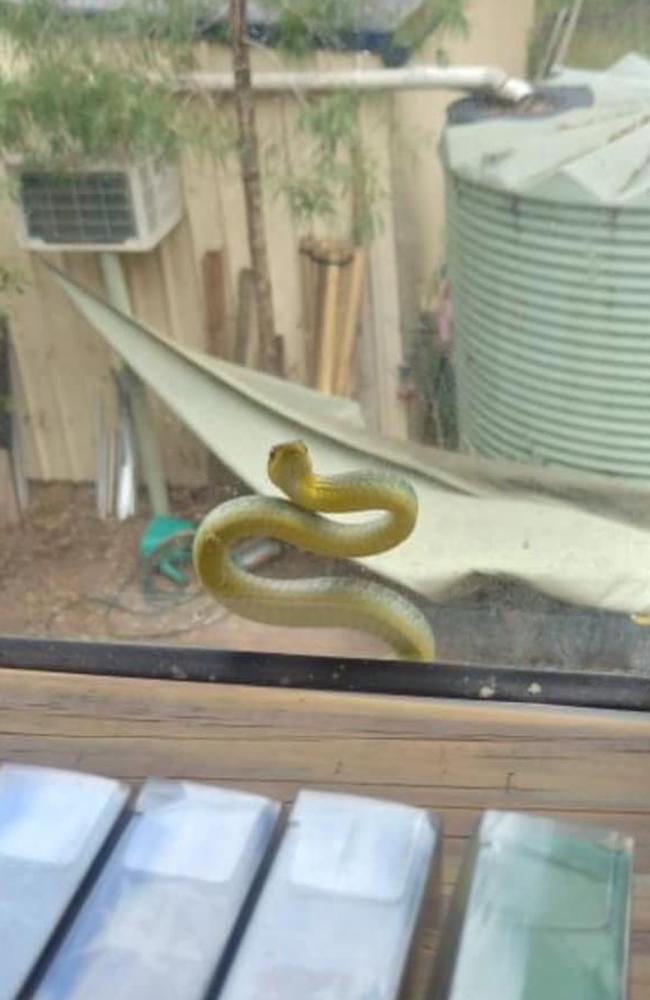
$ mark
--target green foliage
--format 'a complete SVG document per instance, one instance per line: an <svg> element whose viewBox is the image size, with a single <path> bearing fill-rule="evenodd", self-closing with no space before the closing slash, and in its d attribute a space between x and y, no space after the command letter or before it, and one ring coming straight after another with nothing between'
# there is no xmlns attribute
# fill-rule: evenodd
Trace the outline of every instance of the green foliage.
<svg viewBox="0 0 650 1000"><path fill-rule="evenodd" d="M360 102L360 96L358 92L341 91L301 105L298 120L299 127L319 141L324 157L335 156L342 142L354 138L358 127L358 113Z"/></svg>
<svg viewBox="0 0 650 1000"><path fill-rule="evenodd" d="M396 45L405 47L412 51L418 48L432 33L442 33L468 35L469 27L466 15L467 0L424 0L423 4L400 26L396 32L393 40Z"/></svg>
<svg viewBox="0 0 650 1000"><path fill-rule="evenodd" d="M214 5L208 0L137 0L113 11L107 11L99 15L82 16L78 13L68 13L57 0L28 0L17 6L7 2L0 5L0 30L9 36L23 52L45 49L50 52L60 47L69 52L99 42L134 42L139 45L138 58L145 57L152 52L154 46L163 46L168 54L183 55L194 39L196 26L213 16Z"/></svg>
<svg viewBox="0 0 650 1000"><path fill-rule="evenodd" d="M4 294L21 293L24 289L24 280L19 271L0 262L0 294Z"/></svg>
<svg viewBox="0 0 650 1000"><path fill-rule="evenodd" d="M359 4L359 0L290 0L265 0L263 6L277 14L274 38L279 47L295 55L304 55L318 45L336 50L344 46L346 36L360 29L360 11L369 9ZM393 33L392 44L397 48L416 49L426 37L435 32L466 32L468 27L465 12L469 0L423 0L422 5Z"/></svg>
<svg viewBox="0 0 650 1000"><path fill-rule="evenodd" d="M87 17L67 13L56 0L29 0L21 5L0 2L0 33L10 40L15 56L16 73L0 87L0 155L18 153L31 164L63 171L88 162L119 158L161 157L169 160L186 147L215 157L227 156L237 147L231 116L219 113L213 99L188 98L190 105L172 91L171 83L176 74L194 68L196 25L213 23L215 0L137 0L114 12ZM355 238L368 239L379 223L378 206L382 198L376 165L363 149L358 125L359 94L343 92L302 102L298 126L308 151L297 171L278 170L277 186L300 218L334 216L342 199L349 199L353 207ZM337 48L345 34L359 25L359 0L263 0L277 14L273 42L293 54L304 54L317 45ZM427 0L395 36L400 45L413 45L434 30L466 30L464 10L468 0Z"/></svg>
<svg viewBox="0 0 650 1000"><path fill-rule="evenodd" d="M24 291L25 285L25 278L19 270L0 261L0 388L2 381L2 356L7 357L5 348L8 337L8 332L5 319L10 315L14 297ZM11 410L11 402L8 395L0 391L0 417ZM2 432L0 427L0 437Z"/></svg>
<svg viewBox="0 0 650 1000"><path fill-rule="evenodd" d="M290 5L284 0L266 0L263 6L274 14L276 18L273 36L278 47L291 54L300 56L305 55L319 45L334 50L341 48L341 40L345 33L354 29L358 8L357 0L294 0Z"/></svg>
<svg viewBox="0 0 650 1000"><path fill-rule="evenodd" d="M70 164L82 159L100 159L130 152L136 154L171 154L178 146L180 121L177 107L165 87L151 85L143 88L137 78L128 78L120 69L99 63L90 55L70 61L47 59L40 61L24 79L12 81L5 86L0 103L0 146L4 152L20 151L28 160L52 166Z"/></svg>
<svg viewBox="0 0 650 1000"><path fill-rule="evenodd" d="M277 187L287 199L292 210L301 221L336 216L342 201L348 200L352 207L352 239L360 244L371 240L381 223L381 208L385 194L381 188L377 164L365 148L360 135L359 114L361 93L343 91L335 94L312 98L301 106L298 118L298 128L304 134L307 152L299 170L278 173ZM357 0L295 0L281 21L285 46L298 53L312 46L315 39L324 39L327 31L338 36L354 24L354 11L359 9ZM466 32L467 28L465 13L467 0L426 0L416 13L393 38L398 46L413 47L434 31ZM271 0L281 5L284 0Z"/></svg>
<svg viewBox="0 0 650 1000"><path fill-rule="evenodd" d="M232 144L232 135L214 113L214 107L194 101L191 116L169 85L173 74L191 67L193 37L197 18L207 9L207 0L142 0L110 15L84 17L68 15L52 0L30 0L22 6L0 4L0 29L13 45L15 71L0 90L0 151L4 154L18 153L31 162L55 168L122 156L147 156L172 157L188 145L216 155Z"/></svg>
<svg viewBox="0 0 650 1000"><path fill-rule="evenodd" d="M359 117L361 96L358 92L343 91L306 101L301 107L298 116L298 128L305 140L296 146L302 151L300 167L291 171L276 171L276 189L286 197L293 212L303 222L336 216L342 202L349 201L353 219L351 237L357 242L362 243L370 240L380 224L379 208L383 196L379 183L376 164L363 145L360 134Z"/></svg>

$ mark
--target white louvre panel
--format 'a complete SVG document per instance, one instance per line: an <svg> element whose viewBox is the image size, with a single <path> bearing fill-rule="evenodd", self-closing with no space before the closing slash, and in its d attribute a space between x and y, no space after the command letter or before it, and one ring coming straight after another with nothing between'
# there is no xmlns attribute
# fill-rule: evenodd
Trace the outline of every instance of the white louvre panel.
<svg viewBox="0 0 650 1000"><path fill-rule="evenodd" d="M240 913L269 848L279 814L279 804L260 796L184 782L151 779L143 786L128 824L34 993L33 1000L203 1000L232 939Z"/></svg>
<svg viewBox="0 0 650 1000"><path fill-rule="evenodd" d="M126 803L128 790L116 781L97 776L39 767L5 765L0 768L0 1000L15 1000L78 889Z"/></svg>
<svg viewBox="0 0 650 1000"><path fill-rule="evenodd" d="M117 250L128 252L147 251L156 246L181 218L183 207L179 174L176 167L168 164L160 166L148 161L126 167L109 164L64 174L30 169L17 163L10 166L18 199L18 240L27 249L43 251L48 249L85 251Z"/></svg>
<svg viewBox="0 0 650 1000"><path fill-rule="evenodd" d="M439 844L439 829L427 810L367 798L304 790L298 796L290 816L288 827L219 998L223 1000L258 1000L271 997L286 1000L389 1000L412 995L404 990L409 951Z"/></svg>

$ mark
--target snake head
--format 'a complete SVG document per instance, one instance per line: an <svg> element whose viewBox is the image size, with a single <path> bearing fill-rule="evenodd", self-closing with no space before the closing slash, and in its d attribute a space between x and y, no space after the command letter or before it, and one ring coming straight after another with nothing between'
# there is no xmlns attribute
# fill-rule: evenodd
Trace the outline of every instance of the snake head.
<svg viewBox="0 0 650 1000"><path fill-rule="evenodd" d="M307 446L302 440L279 444L270 450L267 469L270 480L280 489L289 495L293 493L297 484L303 483L312 476L312 467Z"/></svg>

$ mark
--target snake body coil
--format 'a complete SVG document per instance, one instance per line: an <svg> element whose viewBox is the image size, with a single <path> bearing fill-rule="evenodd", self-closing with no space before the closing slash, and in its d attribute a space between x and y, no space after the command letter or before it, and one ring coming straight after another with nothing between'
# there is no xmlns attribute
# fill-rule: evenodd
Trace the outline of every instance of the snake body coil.
<svg viewBox="0 0 650 1000"><path fill-rule="evenodd" d="M412 531L417 515L417 498L411 486L399 477L377 472L360 472L329 476L315 476L306 446L301 442L292 442L272 448L268 464L269 477L289 499L253 496L238 498L221 504L206 516L196 533L193 552L195 569L201 582L221 603L239 615L268 624L291 626L344 627L364 630L384 638L401 658L430 661L434 658L434 638L425 616L404 597L371 580L329 577L292 581L260 578L236 566L229 554L229 548L239 541L256 537L272 538L316 555L338 558L364 557L386 551L404 540ZM385 512L367 522L340 524L320 514L346 513L376 510Z"/></svg>

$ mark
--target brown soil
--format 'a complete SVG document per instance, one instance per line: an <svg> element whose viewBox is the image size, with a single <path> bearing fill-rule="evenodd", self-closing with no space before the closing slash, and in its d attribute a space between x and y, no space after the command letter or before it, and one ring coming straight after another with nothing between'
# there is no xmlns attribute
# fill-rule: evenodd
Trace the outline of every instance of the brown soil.
<svg viewBox="0 0 650 1000"><path fill-rule="evenodd" d="M156 592L147 596L139 559L139 544L150 517L146 510L125 522L97 518L92 487L55 483L33 488L29 512L22 525L0 530L0 633L31 636L183 643L239 649L380 656L386 652L381 642L363 634L328 629L326 634L307 629L270 628L238 618L222 609L213 599L201 592L193 579L188 588L176 588L158 576L151 580ZM199 490L173 489L172 500L174 516L196 522L213 506L239 491L232 481L218 487ZM288 551L262 569L266 575L285 577L341 572L340 566Z"/></svg>

